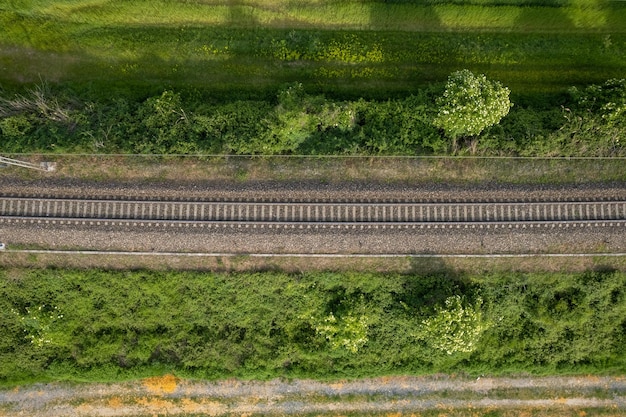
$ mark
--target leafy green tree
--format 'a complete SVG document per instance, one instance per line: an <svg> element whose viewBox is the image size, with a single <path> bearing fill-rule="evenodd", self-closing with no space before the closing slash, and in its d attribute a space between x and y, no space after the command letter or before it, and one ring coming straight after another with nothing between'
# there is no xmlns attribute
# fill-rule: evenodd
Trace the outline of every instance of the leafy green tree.
<svg viewBox="0 0 626 417"><path fill-rule="evenodd" d="M438 113L433 122L435 126L443 129L447 135L453 139L453 148L456 148L457 141L460 137L479 135L485 128L497 124L503 117L507 115L512 105L509 99L510 90L498 82L487 80L485 75L476 75L465 69L453 73L449 76L444 93L436 101Z"/></svg>

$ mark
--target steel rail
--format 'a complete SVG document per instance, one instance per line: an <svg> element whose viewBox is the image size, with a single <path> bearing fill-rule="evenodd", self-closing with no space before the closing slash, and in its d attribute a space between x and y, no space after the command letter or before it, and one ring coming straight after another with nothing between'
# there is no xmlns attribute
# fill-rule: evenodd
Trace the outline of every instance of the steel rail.
<svg viewBox="0 0 626 417"><path fill-rule="evenodd" d="M225 202L203 201L116 200L0 197L0 222L5 223L20 221L28 223L65 224L135 224L195 224L200 226L233 225L268 227L279 224L288 227L344 227L351 228L359 226L376 227L384 225L402 227L428 227L439 224L445 224L449 227L465 227L469 225L489 224L499 228L505 225L537 225L570 223L593 225L609 222L613 225L622 225L626 219L626 201L619 200L599 201L516 202L434 203L311 203L240 201Z"/></svg>
<svg viewBox="0 0 626 417"><path fill-rule="evenodd" d="M83 226L120 226L151 229L166 228L184 228L277 229L449 229L564 229L581 229L593 227L626 227L626 220L531 221L519 222L512 221L504 222L305 222L233 221L163 220L111 219L97 219L22 217L12 217L0 216L0 223L12 224L64 225Z"/></svg>
<svg viewBox="0 0 626 417"><path fill-rule="evenodd" d="M470 198L466 197L460 198L455 197L437 198L400 198L396 197L388 198L372 198L355 196L350 198L343 197L337 198L329 198L319 197L313 198L291 197L247 198L227 197L205 198L196 196L186 197L174 197L136 196L132 197L112 194L97 195L93 194L84 195L60 194L36 194L4 193L0 192L0 200L42 201L97 203L113 202L139 204L163 204L167 203L176 204L202 204L209 205L232 204L258 204L295 206L299 205L322 206L334 205L353 206L381 205L398 206L406 205L443 206L464 204L468 206L476 205L506 204L510 205L545 204L622 203L626 202L626 195L620 195L598 198L591 197L563 198L544 198L519 196L511 198Z"/></svg>
<svg viewBox="0 0 626 417"><path fill-rule="evenodd" d="M256 204L277 205L336 205L351 206L384 205L429 205L433 206L448 205L490 205L494 204L523 205L533 204L538 205L561 204L596 204L613 203L624 204L626 201L623 197L610 199L544 200L529 199L525 200L511 200L494 199L467 201L463 199L452 199L437 201L413 201L409 200L403 201L392 201L381 199L347 201L337 200L323 200L319 199L309 200L287 199L278 201L273 199L263 200L252 199L244 200L221 200L179 199L129 198L117 196L112 196L79 198L68 196L60 197L23 195L0 195L0 200L38 201L78 202L91 203L106 203L110 202L143 204L150 203L163 204L167 203L178 204L245 204L252 205Z"/></svg>

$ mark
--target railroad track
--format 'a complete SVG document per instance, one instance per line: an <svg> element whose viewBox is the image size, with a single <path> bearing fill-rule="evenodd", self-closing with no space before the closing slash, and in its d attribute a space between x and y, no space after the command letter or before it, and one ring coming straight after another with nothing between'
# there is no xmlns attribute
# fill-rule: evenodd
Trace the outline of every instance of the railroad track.
<svg viewBox="0 0 626 417"><path fill-rule="evenodd" d="M365 228L376 227L419 228L429 227L535 227L626 226L626 200L604 201L512 202L452 202L448 203L390 202L351 203L313 202L176 201L11 197L0 197L0 223L27 223L148 226L239 227L356 227Z"/></svg>

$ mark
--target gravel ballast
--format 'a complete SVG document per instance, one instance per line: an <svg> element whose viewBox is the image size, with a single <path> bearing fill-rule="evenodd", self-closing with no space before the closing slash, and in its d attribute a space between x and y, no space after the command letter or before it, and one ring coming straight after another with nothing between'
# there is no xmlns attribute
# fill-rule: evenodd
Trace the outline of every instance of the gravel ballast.
<svg viewBox="0 0 626 417"><path fill-rule="evenodd" d="M425 254L555 253L579 253L626 252L625 230L623 226L600 225L589 227L547 227L505 228L482 227L452 229L448 228L400 229L389 228L367 229L304 229L233 227L140 226L80 225L33 223L0 223L0 239L10 247L38 247L56 249L177 252L264 253ZM626 200L626 184L615 184L562 186L510 185L503 184L466 186L437 184L418 185L349 183L340 184L275 182L257 183L143 184L79 182L73 180L43 179L39 181L9 180L5 179L0 181L1 195L32 195L88 197L117 197L127 199L156 199L258 201L412 201L420 202L457 201L572 201L595 199L606 200Z"/></svg>
<svg viewBox="0 0 626 417"><path fill-rule="evenodd" d="M319 253L396 254L453 254L526 253L571 253L626 252L626 245L624 227L600 227L557 229L548 228L532 229L388 229L332 229L306 230L273 228L269 229L223 228L203 229L183 227L98 227L59 225L10 224L0 226L2 237L10 245L35 245L51 249L78 249L124 251L239 253L287 253L296 254Z"/></svg>

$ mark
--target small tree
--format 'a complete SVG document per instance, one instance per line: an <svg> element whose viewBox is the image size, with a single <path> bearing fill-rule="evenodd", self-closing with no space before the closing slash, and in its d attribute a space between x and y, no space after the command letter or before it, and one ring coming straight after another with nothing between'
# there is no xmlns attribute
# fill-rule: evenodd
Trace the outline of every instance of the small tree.
<svg viewBox="0 0 626 417"><path fill-rule="evenodd" d="M453 141L453 148L456 148L457 140L462 137L478 135L487 127L497 124L503 117L507 115L512 105L509 99L509 89L503 86L499 82L487 80L485 75L476 75L467 69L451 73L447 82L445 91L442 96L437 99L436 103L439 110L433 124L437 127L442 128Z"/></svg>

